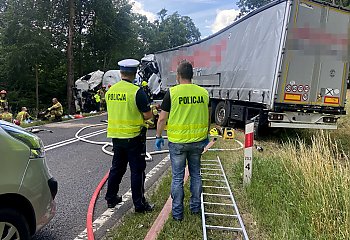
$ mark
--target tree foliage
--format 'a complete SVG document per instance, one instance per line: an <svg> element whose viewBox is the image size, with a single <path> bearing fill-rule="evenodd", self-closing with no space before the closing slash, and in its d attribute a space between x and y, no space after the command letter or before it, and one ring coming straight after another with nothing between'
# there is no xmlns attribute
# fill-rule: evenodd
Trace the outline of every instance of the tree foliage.
<svg viewBox="0 0 350 240"><path fill-rule="evenodd" d="M170 15L167 15L167 9L163 9L158 13L159 19L155 21L153 28L154 29L153 38L155 40L150 43L150 52L158 50L166 49L181 45L187 43L197 41L200 39L200 34L199 30L195 25L192 20L192 19L186 16L181 16L176 12Z"/></svg>
<svg viewBox="0 0 350 240"><path fill-rule="evenodd" d="M67 78L67 54L68 32L69 8L67 0L52 0L48 1L42 0L1 0L0 5L0 89L6 89L9 93L8 97L13 111L18 111L23 105L33 109L35 102L36 68L38 73L39 85L39 103L42 108L50 104L53 97L57 97L61 102L67 106L66 98ZM132 5L126 0L75 0L75 5L73 53L74 57L74 75L76 79L88 73L99 69L103 71L117 68L117 62L124 58L135 58L139 59L145 54L199 40L200 32L189 17L179 15L177 12L169 15L166 9L161 9L159 13L159 19L154 22L148 21L146 17L132 12Z"/></svg>

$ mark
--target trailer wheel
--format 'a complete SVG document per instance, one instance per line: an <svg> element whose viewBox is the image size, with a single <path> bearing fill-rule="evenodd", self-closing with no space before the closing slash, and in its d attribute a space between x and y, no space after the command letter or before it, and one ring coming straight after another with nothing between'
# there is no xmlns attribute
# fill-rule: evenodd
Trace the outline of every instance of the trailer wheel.
<svg viewBox="0 0 350 240"><path fill-rule="evenodd" d="M228 122L229 117L230 103L231 102L228 102L220 101L217 105L215 109L215 123L220 126L226 126Z"/></svg>

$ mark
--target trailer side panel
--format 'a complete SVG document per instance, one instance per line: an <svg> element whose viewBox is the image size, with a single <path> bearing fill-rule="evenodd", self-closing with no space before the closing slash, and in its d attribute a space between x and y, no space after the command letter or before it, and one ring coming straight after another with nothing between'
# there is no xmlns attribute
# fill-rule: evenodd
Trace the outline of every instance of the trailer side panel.
<svg viewBox="0 0 350 240"><path fill-rule="evenodd" d="M215 36L201 42L154 54L158 64L164 88L177 84L175 83L176 68L181 61L185 59L193 63L195 72L194 82L207 88L212 98L233 100L260 103L268 108L272 105L274 100L272 95L274 91L274 87L277 80L276 69L280 67L279 60L283 33L286 10L287 1L278 1L267 8L249 15Z"/></svg>

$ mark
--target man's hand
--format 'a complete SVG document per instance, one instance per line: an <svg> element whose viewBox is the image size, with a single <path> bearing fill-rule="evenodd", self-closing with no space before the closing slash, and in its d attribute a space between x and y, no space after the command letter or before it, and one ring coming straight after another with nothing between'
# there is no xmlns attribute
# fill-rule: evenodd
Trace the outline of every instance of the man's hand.
<svg viewBox="0 0 350 240"><path fill-rule="evenodd" d="M164 146L164 139L161 137L157 138L156 137L155 146L156 150L159 151L163 148L161 147Z"/></svg>

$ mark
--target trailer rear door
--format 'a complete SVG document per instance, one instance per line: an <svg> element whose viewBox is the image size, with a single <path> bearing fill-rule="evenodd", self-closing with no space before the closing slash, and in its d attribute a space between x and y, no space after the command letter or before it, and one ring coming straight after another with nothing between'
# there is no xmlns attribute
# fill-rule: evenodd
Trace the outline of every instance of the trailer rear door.
<svg viewBox="0 0 350 240"><path fill-rule="evenodd" d="M295 1L288 29L285 54L277 94L277 98L275 102L289 104L312 105L338 107L344 107L345 103L346 89L346 80L348 73L349 51L349 23L350 15L348 11L336 9L332 7L308 1Z"/></svg>

